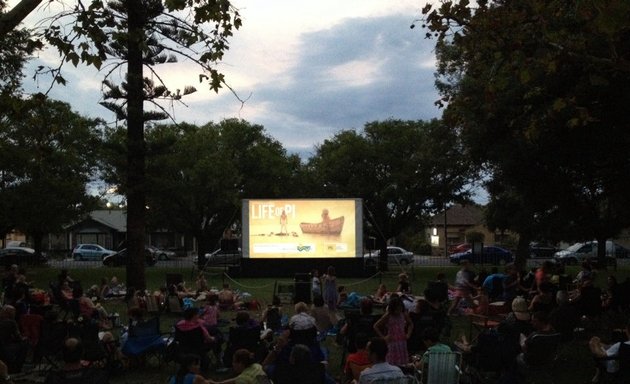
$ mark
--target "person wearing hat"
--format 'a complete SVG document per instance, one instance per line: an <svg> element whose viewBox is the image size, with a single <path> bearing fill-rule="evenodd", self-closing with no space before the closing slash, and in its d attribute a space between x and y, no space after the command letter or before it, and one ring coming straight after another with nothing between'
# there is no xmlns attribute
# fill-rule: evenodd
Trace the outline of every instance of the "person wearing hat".
<svg viewBox="0 0 630 384"><path fill-rule="evenodd" d="M524 297L518 296L512 302L512 310L507 316L499 325L497 329L503 340L502 357L506 357L506 361L514 361L515 357L521 352L520 339L521 334L527 335L532 332L531 317L528 311L528 304Z"/></svg>

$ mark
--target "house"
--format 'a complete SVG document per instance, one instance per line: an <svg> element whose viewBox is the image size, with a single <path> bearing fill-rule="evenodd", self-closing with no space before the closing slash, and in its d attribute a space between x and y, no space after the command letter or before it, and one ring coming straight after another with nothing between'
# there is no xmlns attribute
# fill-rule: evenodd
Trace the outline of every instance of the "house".
<svg viewBox="0 0 630 384"><path fill-rule="evenodd" d="M435 215L431 218L428 233L433 255L445 255L449 247L464 243L469 242L468 235L474 232L479 233L483 235L483 243L487 245L504 243L507 237L511 236L500 232L493 232L486 228L483 207L475 204L455 204L446 210Z"/></svg>
<svg viewBox="0 0 630 384"><path fill-rule="evenodd" d="M49 237L49 245L50 249L72 249L78 244L87 243L94 244L98 244L108 249L118 249L121 244L126 238L127 226L127 215L125 210L95 210L82 220L68 226L65 234L53 237ZM146 243L152 245L165 249L184 249L190 251L196 250L196 243L190 238L180 234L164 230L155 230L147 233Z"/></svg>

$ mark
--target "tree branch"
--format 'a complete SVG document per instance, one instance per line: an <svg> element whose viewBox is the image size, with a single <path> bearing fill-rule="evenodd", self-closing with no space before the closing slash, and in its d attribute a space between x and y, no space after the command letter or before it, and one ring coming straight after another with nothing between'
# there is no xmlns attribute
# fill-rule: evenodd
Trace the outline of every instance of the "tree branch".
<svg viewBox="0 0 630 384"><path fill-rule="evenodd" d="M43 0L22 0L8 12L1 15L0 18L0 36L3 36L17 27Z"/></svg>

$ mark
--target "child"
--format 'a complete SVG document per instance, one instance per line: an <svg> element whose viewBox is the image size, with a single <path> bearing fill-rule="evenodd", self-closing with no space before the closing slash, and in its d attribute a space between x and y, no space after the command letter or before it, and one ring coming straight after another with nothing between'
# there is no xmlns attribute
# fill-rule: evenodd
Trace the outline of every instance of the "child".
<svg viewBox="0 0 630 384"><path fill-rule="evenodd" d="M407 312L404 311L404 305L400 297L394 295L390 300L385 314L375 323L373 328L378 336L383 338L387 341L388 351L386 360L389 364L402 366L408 363L408 358L407 339L410 337L413 330L413 324Z"/></svg>

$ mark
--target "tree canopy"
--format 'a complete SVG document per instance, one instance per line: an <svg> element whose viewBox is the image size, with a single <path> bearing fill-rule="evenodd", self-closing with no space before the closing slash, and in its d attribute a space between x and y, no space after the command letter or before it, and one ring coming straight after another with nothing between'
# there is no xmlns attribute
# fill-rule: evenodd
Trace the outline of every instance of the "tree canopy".
<svg viewBox="0 0 630 384"><path fill-rule="evenodd" d="M625 0L565 2L539 0L527 1L482 1L474 3L462 0L442 2L440 6L427 5L424 10L427 36L437 39L438 74L437 85L440 92L446 124L461 132L469 157L489 171L490 204L496 224L521 233L523 242L536 235L552 236L554 231L556 238L596 238L602 241L629 224L628 195L623 191L629 187L630 161L627 152L630 136L626 106L630 96L630 4Z"/></svg>
<svg viewBox="0 0 630 384"><path fill-rule="evenodd" d="M16 229L33 236L35 250L40 250L42 237L49 233L59 233L64 225L71 223L93 208L96 201L86 190L86 185L94 175L100 146L99 121L85 118L72 111L69 105L58 101L49 100L41 94L27 100L16 101L13 109L7 111L0 117L0 173L2 180L0 187L0 201L8 207L7 211L3 211L3 230Z"/></svg>

